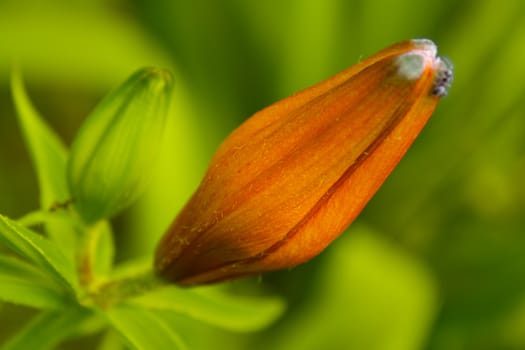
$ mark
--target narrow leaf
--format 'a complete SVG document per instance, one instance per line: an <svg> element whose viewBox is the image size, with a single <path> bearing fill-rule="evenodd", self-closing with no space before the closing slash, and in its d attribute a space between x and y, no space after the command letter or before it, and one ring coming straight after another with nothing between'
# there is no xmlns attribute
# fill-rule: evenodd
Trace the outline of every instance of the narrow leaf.
<svg viewBox="0 0 525 350"><path fill-rule="evenodd" d="M42 350L55 348L55 346L75 333L77 329L84 321L88 320L91 314L86 310L77 307L54 311L47 311L42 313L34 319L18 333L16 334L3 345L2 350L17 350L21 349Z"/></svg>
<svg viewBox="0 0 525 350"><path fill-rule="evenodd" d="M59 203L66 202L70 197L67 186L66 177L66 170L67 150L63 143L49 126L43 120L33 106L27 95L20 73L15 70L12 75L11 82L11 88L19 122L36 171L40 190L40 204L42 209L46 210ZM46 224L46 228L52 239L58 242L64 252L70 251L74 244L74 238L71 227L62 222L57 223L53 222Z"/></svg>
<svg viewBox="0 0 525 350"><path fill-rule="evenodd" d="M62 252L68 259L71 265L75 264L76 258L77 236L74 227L75 225L74 220L67 212L61 211L40 210L31 212L16 220L22 226L29 228L33 226L44 226L49 234L49 238L60 248Z"/></svg>
<svg viewBox="0 0 525 350"><path fill-rule="evenodd" d="M142 350L159 349L186 349L180 337L163 321L150 311L130 305L120 305L120 306L110 309L105 315L114 328L125 340L132 349Z"/></svg>
<svg viewBox="0 0 525 350"><path fill-rule="evenodd" d="M206 287L190 289L182 289L174 286L170 286L152 292L133 299L132 302L146 308L176 312L210 324L234 331L252 331L260 329L270 324L278 318L284 310L284 302L277 298L250 298L227 295L212 288Z"/></svg>
<svg viewBox="0 0 525 350"><path fill-rule="evenodd" d="M31 307L49 309L55 309L64 306L67 299L60 287L32 265L20 259L7 256L0 256L0 296L0 300Z"/></svg>
<svg viewBox="0 0 525 350"><path fill-rule="evenodd" d="M76 291L76 281L75 268L62 253L57 246L43 236L37 234L4 216L0 215L0 242L4 243L14 251L24 257L43 267L49 274L64 285Z"/></svg>
<svg viewBox="0 0 525 350"><path fill-rule="evenodd" d="M69 196L66 183L65 174L67 154L66 148L61 141L48 125L47 126L32 105L26 93L21 76L16 70L12 76L11 85L13 97L19 120L24 136L37 172L41 193L41 204L43 208L48 208L54 203L67 200Z"/></svg>

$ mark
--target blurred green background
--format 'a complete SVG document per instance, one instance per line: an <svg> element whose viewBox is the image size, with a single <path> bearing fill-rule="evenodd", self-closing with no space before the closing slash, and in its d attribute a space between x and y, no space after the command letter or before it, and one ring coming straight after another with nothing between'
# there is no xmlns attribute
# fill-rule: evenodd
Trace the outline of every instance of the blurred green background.
<svg viewBox="0 0 525 350"><path fill-rule="evenodd" d="M525 349L525 2L518 0L425 1L409 0L269 0L265 1L161 0L1 0L0 5L0 213L16 218L38 207L36 178L14 114L9 88L9 73L14 60L21 65L33 103L69 145L84 117L101 97L139 67L150 65L171 68L177 80L167 140L151 189L137 204L116 219L119 260L150 252L169 222L195 189L215 148L229 132L256 111L277 100L328 77L391 44L404 39L426 37L438 43L440 53L450 58L456 67L453 87L403 161L352 227L316 259L299 267L232 284L284 296L289 305L287 314L271 328L255 334L235 335L213 329L191 320L172 320L192 349L444 349ZM28 310L0 303L0 340L32 313ZM86 339L86 348L94 348L96 339Z"/></svg>

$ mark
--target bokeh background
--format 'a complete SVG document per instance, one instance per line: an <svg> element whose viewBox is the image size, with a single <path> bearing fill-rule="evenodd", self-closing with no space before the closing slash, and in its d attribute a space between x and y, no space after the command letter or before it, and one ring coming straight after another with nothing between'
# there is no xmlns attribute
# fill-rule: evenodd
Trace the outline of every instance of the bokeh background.
<svg viewBox="0 0 525 350"><path fill-rule="evenodd" d="M438 43L440 53L450 58L456 67L453 87L403 161L350 229L316 259L299 267L236 283L240 286L283 296L289 305L285 316L265 331L241 335L224 332L189 320L172 320L191 349L430 349L449 350L484 349L525 349L525 2L518 0L423 1L415 0L272 0L261 1L215 0L1 0L0 5L0 213L16 218L38 207L38 189L32 166L15 118L9 90L9 74L14 60L22 67L30 95L38 109L69 145L80 123L101 97L139 67L151 65L170 68L176 76L176 89L165 148L149 193L116 220L119 261L151 252L163 230L195 189L215 148L229 132L256 111L277 100L328 77L391 44L404 39L426 37ZM0 334L7 334L31 315L31 310L0 304ZM96 339L86 339L86 348L96 348Z"/></svg>

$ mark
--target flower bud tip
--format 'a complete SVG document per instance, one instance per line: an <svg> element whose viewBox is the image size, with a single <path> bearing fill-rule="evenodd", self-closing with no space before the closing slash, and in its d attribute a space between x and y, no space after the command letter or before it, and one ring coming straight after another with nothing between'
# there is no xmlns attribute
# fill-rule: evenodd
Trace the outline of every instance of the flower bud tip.
<svg viewBox="0 0 525 350"><path fill-rule="evenodd" d="M437 56L437 47L434 42L428 39L412 39L414 49L400 55L396 59L396 63L398 67L398 75L407 80L416 80L420 78L424 71L428 68L435 72L432 94L439 97L446 95L453 79L453 67L451 63L448 59Z"/></svg>
<svg viewBox="0 0 525 350"><path fill-rule="evenodd" d="M154 67L148 67L143 69L144 77L143 82L148 85L153 93L160 93L166 89L170 90L174 83L174 79L172 73L166 69Z"/></svg>

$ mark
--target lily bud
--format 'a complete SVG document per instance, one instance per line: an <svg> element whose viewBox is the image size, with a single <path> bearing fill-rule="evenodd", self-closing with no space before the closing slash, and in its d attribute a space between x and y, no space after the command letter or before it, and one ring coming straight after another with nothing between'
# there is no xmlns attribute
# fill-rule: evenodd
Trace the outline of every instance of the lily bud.
<svg viewBox="0 0 525 350"><path fill-rule="evenodd" d="M378 189L403 156L433 112L441 96L445 94L452 78L450 64L436 56L437 48L431 40L419 39L398 43L316 85L272 105L254 115L233 132L222 144L214 156L202 182L196 192L174 221L158 245L156 256L156 269L161 276L183 285L208 283L290 267L304 262L318 254L349 226Z"/></svg>
<svg viewBox="0 0 525 350"><path fill-rule="evenodd" d="M98 220L108 218L132 203L141 192L148 177L154 161L159 150L166 120L173 81L171 74L167 71L155 68L145 68L136 72L124 83L104 99L88 117L80 129L73 143L68 163L68 183L75 207L86 223L92 223Z"/></svg>

